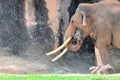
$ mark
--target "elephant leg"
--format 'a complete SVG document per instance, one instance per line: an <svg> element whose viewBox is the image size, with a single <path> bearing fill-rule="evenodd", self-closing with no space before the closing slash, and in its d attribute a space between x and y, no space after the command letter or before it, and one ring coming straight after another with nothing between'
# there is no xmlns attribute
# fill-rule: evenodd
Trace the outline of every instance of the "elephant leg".
<svg viewBox="0 0 120 80"><path fill-rule="evenodd" d="M108 70L112 69L112 67L109 63L108 65L109 58L108 51L108 45L104 44L101 42L97 42L95 46L95 53L97 64L96 68L95 66L91 67L90 68L92 74L100 74L98 73L103 74L107 74L108 72Z"/></svg>

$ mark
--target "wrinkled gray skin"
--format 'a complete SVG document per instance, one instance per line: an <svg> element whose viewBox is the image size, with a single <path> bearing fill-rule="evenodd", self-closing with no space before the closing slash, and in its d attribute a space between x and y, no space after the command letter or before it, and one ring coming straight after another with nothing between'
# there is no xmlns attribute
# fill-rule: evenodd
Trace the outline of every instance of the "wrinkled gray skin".
<svg viewBox="0 0 120 80"><path fill-rule="evenodd" d="M71 41L69 45L66 47L71 51L75 51L79 50L84 39L88 36L90 36L95 42L95 53L97 62L97 66L93 68L91 73L97 73L106 74L108 73L108 69L111 69L112 67L113 66L103 69L106 65L108 65L109 60L108 57L109 49L109 45L111 45L115 47L120 49L120 16L120 3L118 2L100 2L98 3L90 4L84 3L80 4L76 10L75 14L72 17L68 27L65 33L64 40L71 36L74 36L76 30L78 29L81 37L77 38L77 43L75 44Z"/></svg>

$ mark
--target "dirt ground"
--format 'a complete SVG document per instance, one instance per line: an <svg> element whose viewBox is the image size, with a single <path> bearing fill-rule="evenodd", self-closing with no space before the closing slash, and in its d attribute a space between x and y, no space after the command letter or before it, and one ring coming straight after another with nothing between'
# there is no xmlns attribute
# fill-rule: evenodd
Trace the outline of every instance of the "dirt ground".
<svg viewBox="0 0 120 80"><path fill-rule="evenodd" d="M46 47L46 49L49 49L49 47L47 47L43 45L42 46L36 44L35 46L35 44L31 46L30 47L24 55L15 56L13 55L10 56L6 55L1 55L0 58L0 72L3 73L21 74L86 74L90 73L89 68L90 66L95 65L94 62L94 54L88 54L88 52L81 53L79 52L81 54L75 53L68 52L65 56L64 56L55 62L51 62L51 59L55 57L57 55L47 56L46 56L45 52L40 52L41 46L44 49ZM114 67L114 69L112 73L116 73L120 72L120 53L119 55L120 50L116 49L112 49L111 51L110 49L110 62ZM45 54L40 54L43 53Z"/></svg>
<svg viewBox="0 0 120 80"><path fill-rule="evenodd" d="M90 65L86 63L81 59L79 55L71 53L66 55L62 58L55 62L54 63L52 62L51 61L52 58L56 56L55 55L51 56L46 56L45 52L41 52L44 53L45 54L41 54L40 50L41 51L39 47L42 47L38 45L32 45L28 51L27 50L26 54L18 56L0 56L0 62L3 62L0 65L0 71L3 73L16 73L20 74L33 73L42 73L46 74L53 73L57 74L74 73L88 73L88 70L87 70ZM42 46L43 48L45 47L43 46Z"/></svg>

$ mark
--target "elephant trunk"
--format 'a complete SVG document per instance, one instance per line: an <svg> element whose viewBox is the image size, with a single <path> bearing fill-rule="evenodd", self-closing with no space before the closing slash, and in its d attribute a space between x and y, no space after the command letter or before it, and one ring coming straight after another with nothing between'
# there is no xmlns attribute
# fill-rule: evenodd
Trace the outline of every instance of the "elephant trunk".
<svg viewBox="0 0 120 80"><path fill-rule="evenodd" d="M80 35L79 31L74 23L71 21L65 33L64 40L65 42L68 37L72 37L72 39L68 45L65 47L67 47L69 51L78 51L80 49L82 42L80 39L81 39L81 33Z"/></svg>

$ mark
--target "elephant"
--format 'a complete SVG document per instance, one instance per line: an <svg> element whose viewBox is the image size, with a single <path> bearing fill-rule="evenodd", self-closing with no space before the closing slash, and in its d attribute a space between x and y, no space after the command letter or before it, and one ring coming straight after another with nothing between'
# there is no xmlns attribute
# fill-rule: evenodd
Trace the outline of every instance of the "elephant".
<svg viewBox="0 0 120 80"><path fill-rule="evenodd" d="M120 3L116 1L108 2L110 1L100 1L102 2L94 3L95 4L83 3L79 4L78 8L76 10L75 14L73 15L67 28L64 35L64 43L60 47L55 50L48 53L46 54L49 55L54 54L60 50L65 47L65 48L61 54L60 54L55 58L51 61L54 61L61 57L63 55L69 50L70 51L78 51L81 46L82 43L87 36L89 36L93 39L95 44L95 49L94 47L95 52L96 62L97 62L96 66L94 66L90 67L91 73L94 74L99 74L97 73L103 74L107 74L109 70L113 68L113 66L109 64L109 47L110 45L116 48L120 49L120 36L119 38L120 32L120 22L119 24L120 18Z"/></svg>

